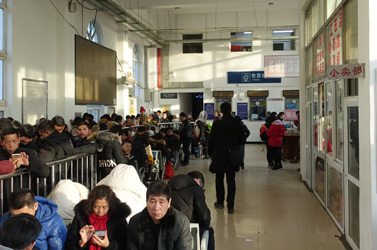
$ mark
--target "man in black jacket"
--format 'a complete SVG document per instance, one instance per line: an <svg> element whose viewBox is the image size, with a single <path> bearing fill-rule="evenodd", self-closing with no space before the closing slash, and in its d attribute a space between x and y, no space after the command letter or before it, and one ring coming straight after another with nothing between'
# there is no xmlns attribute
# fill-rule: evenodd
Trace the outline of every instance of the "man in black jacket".
<svg viewBox="0 0 377 250"><path fill-rule="evenodd" d="M74 154L85 153L92 154L96 152L97 150L97 143L95 138L88 139L88 135L91 134L91 129L89 128L89 124L85 122L81 122L77 125L78 131L77 130L78 136L78 138L73 142L74 146L73 150Z"/></svg>
<svg viewBox="0 0 377 250"><path fill-rule="evenodd" d="M187 119L187 115L183 112L181 112L179 116L179 118L182 123L180 129L180 143L184 145L183 146L184 159L181 163L182 166L186 166L189 165L190 150L189 149L192 138L192 129L190 121Z"/></svg>
<svg viewBox="0 0 377 250"><path fill-rule="evenodd" d="M0 148L0 161L7 161L11 160L11 161L15 166L15 168L25 168L29 170L33 173L40 178L45 178L49 176L50 172L49 167L40 160L37 156L36 152L30 149L24 148L19 148L20 140L19 135L17 130L12 127L7 127L2 130L1 135L1 142L2 148Z"/></svg>
<svg viewBox="0 0 377 250"><path fill-rule="evenodd" d="M220 107L223 114L222 119L214 122L209 136L208 145L208 151L212 160L209 171L216 174L216 196L217 200L214 205L215 207L220 209L224 208L225 195L224 180L224 175L226 175L227 185L227 206L229 215L234 213L234 204L236 188L235 179L235 173L239 171L239 166L232 167L229 149L231 148L238 147L242 144L243 136L241 132L242 128L241 124L231 114L231 105L225 101Z"/></svg>
<svg viewBox="0 0 377 250"><path fill-rule="evenodd" d="M172 192L172 200L171 204L172 206L186 215L190 221L190 223L198 223L200 230L200 235L201 237L205 229L209 231L209 236L208 249L211 250L215 249L214 244L214 229L210 226L211 218L211 214L209 209L206 204L204 190L203 188L205 183L203 174L197 171L193 171L185 175L181 174L175 176L169 180L168 184L171 188Z"/></svg>
<svg viewBox="0 0 377 250"><path fill-rule="evenodd" d="M192 237L190 231L189 221L187 217L177 210L170 206L171 202L171 189L167 184L161 181L155 181L148 186L147 193L147 207L142 211L131 218L128 229L126 250L147 250L151 249L170 250L176 249L185 250L191 250L191 245Z"/></svg>
<svg viewBox="0 0 377 250"><path fill-rule="evenodd" d="M71 141L65 136L56 131L52 122L48 120L42 120L38 125L37 130L40 136L41 142L42 144L39 149L38 155L40 159L44 162L50 162L57 159L61 159L65 157L65 156L69 156L73 154L73 146Z"/></svg>
<svg viewBox="0 0 377 250"><path fill-rule="evenodd" d="M98 161L98 181L102 179L108 175L114 167L115 167L119 164L126 163L126 161L122 151L122 147L120 135L122 131L122 127L119 125L113 125L108 132L104 131L99 133L96 138L99 145L97 157Z"/></svg>

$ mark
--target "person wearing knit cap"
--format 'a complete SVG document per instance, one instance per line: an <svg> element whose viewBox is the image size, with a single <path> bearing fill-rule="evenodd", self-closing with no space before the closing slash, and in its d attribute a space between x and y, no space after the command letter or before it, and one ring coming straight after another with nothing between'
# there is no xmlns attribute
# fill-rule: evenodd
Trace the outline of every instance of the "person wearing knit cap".
<svg viewBox="0 0 377 250"><path fill-rule="evenodd" d="M143 107L144 106L140 107L140 113L141 115L140 120L140 124L138 125L145 125L147 123L148 119L147 115L145 114L146 112L145 108Z"/></svg>

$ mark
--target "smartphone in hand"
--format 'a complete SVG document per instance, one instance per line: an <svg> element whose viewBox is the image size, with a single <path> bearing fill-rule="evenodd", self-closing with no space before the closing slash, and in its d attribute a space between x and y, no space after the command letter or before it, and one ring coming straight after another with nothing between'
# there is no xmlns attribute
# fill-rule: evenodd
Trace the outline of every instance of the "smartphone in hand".
<svg viewBox="0 0 377 250"><path fill-rule="evenodd" d="M104 239L106 234L106 230L96 230L95 233L96 236L102 240Z"/></svg>
<svg viewBox="0 0 377 250"><path fill-rule="evenodd" d="M21 158L21 154L17 153L19 154L12 154L11 158L12 162L13 162L18 159Z"/></svg>

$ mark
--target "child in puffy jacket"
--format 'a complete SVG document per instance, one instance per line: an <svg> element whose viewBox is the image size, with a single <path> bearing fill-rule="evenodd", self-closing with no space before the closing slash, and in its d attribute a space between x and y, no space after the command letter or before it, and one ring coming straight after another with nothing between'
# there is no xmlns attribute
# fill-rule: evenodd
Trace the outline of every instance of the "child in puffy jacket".
<svg viewBox="0 0 377 250"><path fill-rule="evenodd" d="M271 148L273 157L274 165L273 170L277 170L281 168L282 168L281 160L282 158L282 148L283 138L285 131L285 126L282 122L281 120L277 119L272 122L270 127L267 131L267 136L269 137L268 144Z"/></svg>

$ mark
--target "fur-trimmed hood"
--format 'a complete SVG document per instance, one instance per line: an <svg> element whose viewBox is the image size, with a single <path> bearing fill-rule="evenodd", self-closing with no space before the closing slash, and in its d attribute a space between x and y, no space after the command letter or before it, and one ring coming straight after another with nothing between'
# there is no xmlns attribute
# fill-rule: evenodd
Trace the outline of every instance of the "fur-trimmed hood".
<svg viewBox="0 0 377 250"><path fill-rule="evenodd" d="M125 219L129 215L131 214L131 210L127 204L125 203L120 203L122 204L118 207L118 211L115 214L111 216L109 220L116 219L114 220ZM86 215L84 215L83 210L84 206L87 201L88 200L81 200L74 208L75 216L77 216L79 220L84 220L86 219Z"/></svg>
<svg viewBox="0 0 377 250"><path fill-rule="evenodd" d="M109 132L105 131L103 132L99 132L96 137L97 142L104 145L109 141L117 141L121 144L122 144L121 137L116 134Z"/></svg>

